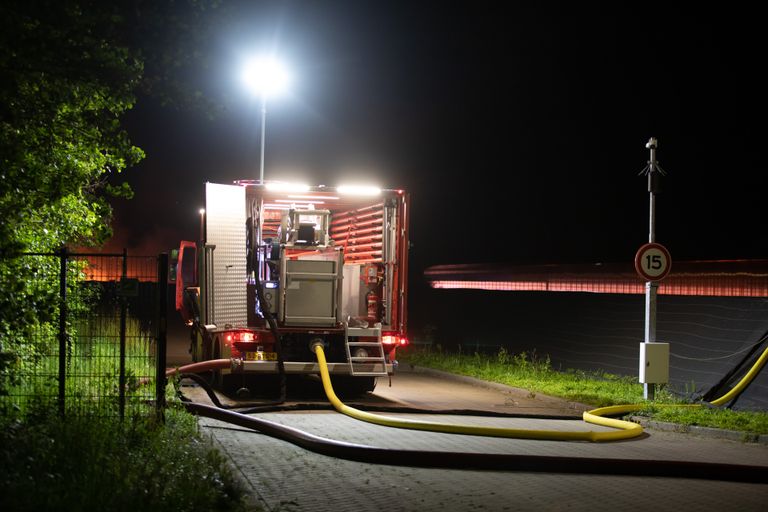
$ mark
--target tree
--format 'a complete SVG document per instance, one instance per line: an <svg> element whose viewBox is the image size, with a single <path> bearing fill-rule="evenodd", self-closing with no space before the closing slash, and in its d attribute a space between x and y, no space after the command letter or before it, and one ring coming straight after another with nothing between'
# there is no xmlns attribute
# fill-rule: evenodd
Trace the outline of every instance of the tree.
<svg viewBox="0 0 768 512"><path fill-rule="evenodd" d="M109 13L88 9L76 2L12 2L4 2L1 12L0 80L0 214L4 220L0 229L0 255L23 250L45 251L55 249L65 243L100 243L108 233L108 204L103 194L106 175L119 172L142 159L141 150L131 146L118 118L135 102L134 92L142 76L143 65L136 51L114 40L102 23Z"/></svg>
<svg viewBox="0 0 768 512"><path fill-rule="evenodd" d="M64 245L99 245L109 236L111 215L110 196L131 196L128 184L114 185L114 177L141 160L144 152L131 144L121 124L121 115L133 107L138 92L152 93L167 101L182 89L176 72L199 55L193 48L168 43L183 37L192 42L208 2L192 0L174 1L127 0L112 2L93 0L4 0L0 6L0 285L0 349L14 351L25 342L29 328L47 322L56 311L56 285L41 286L29 277L44 272L44 265L17 256L23 252L52 252Z"/></svg>

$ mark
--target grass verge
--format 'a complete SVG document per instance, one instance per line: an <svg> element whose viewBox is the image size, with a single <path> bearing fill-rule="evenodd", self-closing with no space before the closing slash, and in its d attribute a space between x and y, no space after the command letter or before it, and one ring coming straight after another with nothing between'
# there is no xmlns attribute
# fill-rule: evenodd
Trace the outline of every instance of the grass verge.
<svg viewBox="0 0 768 512"><path fill-rule="evenodd" d="M200 435L195 417L180 409L168 408L165 424L143 417L127 418L122 422L116 417L74 416L61 419L53 411L41 409L28 414L23 418L0 417L0 510L141 510L164 511L219 510L244 510L243 492L222 455Z"/></svg>
<svg viewBox="0 0 768 512"><path fill-rule="evenodd" d="M560 371L553 369L548 358L526 353L512 354L503 348L495 355L448 353L438 349L412 347L398 352L398 358L403 362L525 389L533 395L540 393L598 407L611 405L644 403L642 386L635 377L621 376L599 371L587 372L579 370ZM759 434L768 434L768 413L711 408L674 407L683 403L661 389L655 402L647 404L638 414L649 417L656 421L734 430Z"/></svg>

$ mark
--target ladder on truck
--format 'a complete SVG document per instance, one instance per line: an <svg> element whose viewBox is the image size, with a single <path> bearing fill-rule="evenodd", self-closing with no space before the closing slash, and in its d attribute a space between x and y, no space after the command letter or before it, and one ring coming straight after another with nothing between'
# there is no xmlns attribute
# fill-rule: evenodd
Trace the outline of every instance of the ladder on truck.
<svg viewBox="0 0 768 512"><path fill-rule="evenodd" d="M354 376L387 376L386 363L385 355L381 337L381 328L380 324L371 328L366 328L350 327L345 323L345 343L347 358L350 364L350 373ZM367 352L367 356L357 356L353 355L358 348L362 348ZM376 338L376 341L350 341L350 337L358 340L362 337L369 338Z"/></svg>

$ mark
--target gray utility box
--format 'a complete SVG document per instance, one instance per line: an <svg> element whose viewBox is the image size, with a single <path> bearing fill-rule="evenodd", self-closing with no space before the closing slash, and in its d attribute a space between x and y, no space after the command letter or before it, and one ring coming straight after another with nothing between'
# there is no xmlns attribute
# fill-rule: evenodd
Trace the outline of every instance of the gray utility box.
<svg viewBox="0 0 768 512"><path fill-rule="evenodd" d="M639 383L647 383L664 384L669 382L669 343L649 342L640 342Z"/></svg>
<svg viewBox="0 0 768 512"><path fill-rule="evenodd" d="M280 317L285 326L334 326L338 323L337 308L340 289L339 282L339 263L335 261L305 260L287 260L283 259L282 269L284 273L282 280L283 284Z"/></svg>

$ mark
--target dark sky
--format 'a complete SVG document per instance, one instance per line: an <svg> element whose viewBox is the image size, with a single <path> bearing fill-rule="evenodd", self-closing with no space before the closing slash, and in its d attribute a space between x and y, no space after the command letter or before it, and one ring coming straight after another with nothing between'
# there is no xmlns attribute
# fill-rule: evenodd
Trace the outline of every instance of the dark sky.
<svg viewBox="0 0 768 512"><path fill-rule="evenodd" d="M163 109L144 99L127 118L132 141L148 153L145 161L125 175L137 193L133 201L116 204L115 245L141 254L172 249L181 238L196 238L204 183L258 177L259 110L237 80L239 58L249 50L265 46L279 53L293 70L295 83L289 94L269 102L267 120L266 179L291 179L331 185L352 177L412 192L411 257L417 276L425 266L443 263L490 262L554 263L630 261L648 234L648 198L645 179L638 176L649 156L645 144L651 135L659 139L658 159L668 174L658 199L657 240L669 247L673 259L768 257L766 201L766 33L756 8L745 2L669 7L670 2L565 2L241 2L237 16L216 24L209 46L217 58L205 81L227 110L212 122L203 115Z"/></svg>

